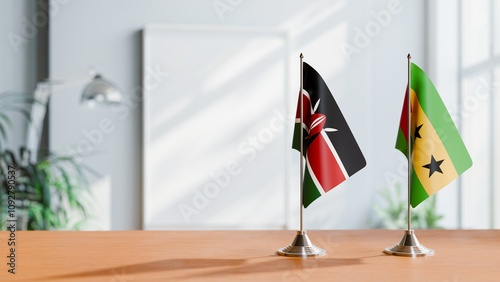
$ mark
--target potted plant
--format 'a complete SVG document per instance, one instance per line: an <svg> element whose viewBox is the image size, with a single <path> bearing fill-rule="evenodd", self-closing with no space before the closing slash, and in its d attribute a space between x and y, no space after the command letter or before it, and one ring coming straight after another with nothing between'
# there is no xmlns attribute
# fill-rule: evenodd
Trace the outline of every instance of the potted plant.
<svg viewBox="0 0 500 282"><path fill-rule="evenodd" d="M0 223L3 227L9 218L17 218L17 229L33 230L78 229L88 216L86 201L90 195L89 186L86 173L93 171L81 163L76 161L76 157L48 154L35 162L31 156L32 152L23 146L20 146L17 152L9 149L4 145L9 135L7 130L12 129L12 119L9 114L16 112L30 120L30 112L26 109L36 101L24 95L16 94L1 94L0 99L0 204L1 214Z"/></svg>

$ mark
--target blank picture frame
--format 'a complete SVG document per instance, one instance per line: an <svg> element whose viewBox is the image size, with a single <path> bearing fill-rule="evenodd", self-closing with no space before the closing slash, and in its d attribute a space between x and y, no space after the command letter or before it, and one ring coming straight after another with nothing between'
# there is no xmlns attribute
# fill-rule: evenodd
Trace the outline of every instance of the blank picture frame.
<svg viewBox="0 0 500 282"><path fill-rule="evenodd" d="M143 32L143 87L142 120L143 137L142 144L143 179L143 229L284 229L287 221L287 197L291 134L294 119L288 108L290 102L288 48L287 35L284 31L222 26L147 25Z"/></svg>

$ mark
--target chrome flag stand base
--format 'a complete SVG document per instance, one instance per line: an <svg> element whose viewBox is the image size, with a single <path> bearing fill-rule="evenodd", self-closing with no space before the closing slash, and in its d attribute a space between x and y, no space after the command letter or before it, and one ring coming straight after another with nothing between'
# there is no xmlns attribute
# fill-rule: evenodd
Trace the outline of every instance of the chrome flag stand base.
<svg viewBox="0 0 500 282"><path fill-rule="evenodd" d="M322 256L326 254L326 251L314 245L310 240L305 230L297 231L297 235L292 243L286 247L282 248L277 251L277 254L283 256L301 257L318 256Z"/></svg>
<svg viewBox="0 0 500 282"><path fill-rule="evenodd" d="M390 255L405 256L413 257L428 256L434 256L434 250L427 248L421 244L419 242L415 234L414 235L414 230L406 230L404 235L401 240L399 244L393 246L385 249L383 252Z"/></svg>

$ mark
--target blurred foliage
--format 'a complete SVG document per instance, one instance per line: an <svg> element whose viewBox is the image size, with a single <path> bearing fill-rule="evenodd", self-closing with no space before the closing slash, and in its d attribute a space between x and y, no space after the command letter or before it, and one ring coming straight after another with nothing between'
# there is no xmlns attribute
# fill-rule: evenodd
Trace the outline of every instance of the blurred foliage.
<svg viewBox="0 0 500 282"><path fill-rule="evenodd" d="M407 221L407 208L408 202L407 193L407 189L402 189L402 185L398 181L392 189L384 188L380 193L382 204L375 206L375 212L376 218L374 226L375 228L398 229L407 229L408 226ZM443 215L437 214L437 209L436 196L431 196L415 208L411 208L411 223L412 229L441 229L440 221L443 219Z"/></svg>
<svg viewBox="0 0 500 282"><path fill-rule="evenodd" d="M15 195L15 215L18 220L18 229L37 230L70 229L79 229L88 217L88 213L85 203L91 196L87 179L87 172L96 173L92 169L77 161L75 157L52 154L47 155L34 162L30 151L23 146L19 146L18 153L6 148L5 143L9 138L8 130L13 128L12 116L8 114L19 113L30 121L30 112L28 108L36 101L22 94L12 94L8 93L0 95L0 226L5 226L7 217L9 189L11 191L10 196Z"/></svg>

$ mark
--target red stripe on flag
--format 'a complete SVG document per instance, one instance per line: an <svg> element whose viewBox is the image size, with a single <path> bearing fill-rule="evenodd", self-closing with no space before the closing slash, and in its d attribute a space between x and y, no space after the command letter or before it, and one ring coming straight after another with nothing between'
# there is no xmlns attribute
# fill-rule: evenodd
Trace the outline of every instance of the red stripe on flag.
<svg viewBox="0 0 500 282"><path fill-rule="evenodd" d="M309 98L308 95L303 95L303 124L305 124L308 128L310 124L311 108L311 103ZM301 115L300 108L300 94L299 96L299 100L297 105L296 118L300 118L300 113ZM304 92L306 92L305 89Z"/></svg>
<svg viewBox="0 0 500 282"><path fill-rule="evenodd" d="M323 136L320 134L308 145L307 156L307 160L310 167L310 173L314 175L325 192L327 192L342 182L346 179L334 155Z"/></svg>
<svg viewBox="0 0 500 282"><path fill-rule="evenodd" d="M407 86L403 106L400 122L400 128L404 136L407 143L408 143L409 138L408 137L408 88Z"/></svg>

